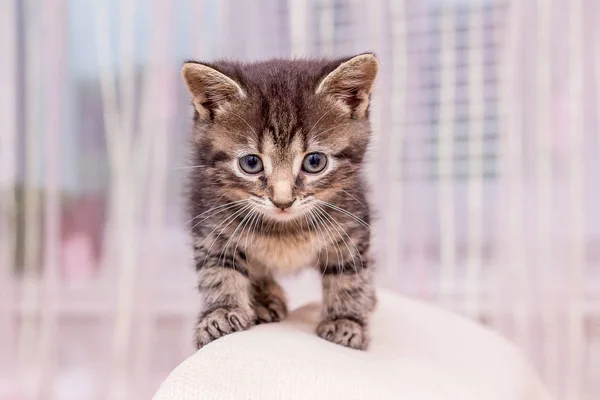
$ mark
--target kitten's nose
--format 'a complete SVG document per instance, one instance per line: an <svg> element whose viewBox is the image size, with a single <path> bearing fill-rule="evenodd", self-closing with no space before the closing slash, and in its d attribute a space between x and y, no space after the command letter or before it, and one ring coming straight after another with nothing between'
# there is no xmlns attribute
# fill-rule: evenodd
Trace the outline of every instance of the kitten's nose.
<svg viewBox="0 0 600 400"><path fill-rule="evenodd" d="M277 202L273 200L271 200L272 204L281 209L282 210L284 210L289 207L294 203L295 199L291 201L283 203L284 202Z"/></svg>

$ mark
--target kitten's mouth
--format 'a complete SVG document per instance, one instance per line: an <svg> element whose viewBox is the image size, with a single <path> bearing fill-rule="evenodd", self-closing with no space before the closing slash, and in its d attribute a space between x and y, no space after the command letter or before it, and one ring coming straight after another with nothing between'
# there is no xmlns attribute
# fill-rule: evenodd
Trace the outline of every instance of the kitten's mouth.
<svg viewBox="0 0 600 400"><path fill-rule="evenodd" d="M277 209L271 213L272 218L279 221L289 221L297 217L301 214L300 212L288 209Z"/></svg>
<svg viewBox="0 0 600 400"><path fill-rule="evenodd" d="M254 200L260 204L259 210L263 216L271 220L279 222L289 222L303 216L308 211L306 207L308 199L304 199L300 200L296 200L293 205L285 208L279 208L263 200Z"/></svg>

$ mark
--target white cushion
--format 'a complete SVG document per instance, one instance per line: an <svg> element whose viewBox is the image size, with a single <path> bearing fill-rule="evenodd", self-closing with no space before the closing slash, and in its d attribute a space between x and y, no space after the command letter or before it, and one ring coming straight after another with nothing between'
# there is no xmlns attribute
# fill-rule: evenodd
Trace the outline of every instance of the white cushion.
<svg viewBox="0 0 600 400"><path fill-rule="evenodd" d="M371 323L372 340L369 350L365 352L348 349L328 342L316 336L314 332L319 319L320 309L315 303L293 311L284 322L256 326L248 331L229 335L209 344L178 366L162 384L153 400L305 399L450 400L549 400L549 395L529 366L513 346L492 332L470 321L440 309L380 290L378 306Z"/></svg>

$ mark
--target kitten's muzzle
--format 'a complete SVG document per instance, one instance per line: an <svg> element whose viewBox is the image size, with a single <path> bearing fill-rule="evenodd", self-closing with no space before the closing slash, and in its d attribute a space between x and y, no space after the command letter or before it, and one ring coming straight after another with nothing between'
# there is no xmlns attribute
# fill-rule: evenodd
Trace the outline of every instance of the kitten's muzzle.
<svg viewBox="0 0 600 400"><path fill-rule="evenodd" d="M289 202L285 202L285 203L273 201L272 199L269 199L274 206L282 210L284 210L292 206L295 201L295 199Z"/></svg>

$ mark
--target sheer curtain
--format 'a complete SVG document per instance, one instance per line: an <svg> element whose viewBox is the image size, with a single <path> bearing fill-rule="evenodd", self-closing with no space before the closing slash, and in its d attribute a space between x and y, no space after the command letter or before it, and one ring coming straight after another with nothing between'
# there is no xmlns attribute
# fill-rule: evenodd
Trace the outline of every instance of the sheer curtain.
<svg viewBox="0 0 600 400"><path fill-rule="evenodd" d="M150 397L162 378L191 351L192 324L197 307L181 194L187 159L186 145L191 109L178 72L184 59L338 56L374 50L382 62L373 103L374 136L367 171L374 188L371 200L378 216L374 226L379 284L477 319L516 343L530 357L558 399L585 399L599 392L600 334L600 222L598 181L600 174L600 4L593 0L257 0L150 0L8 0L0 3L0 122L0 397L77 399ZM318 279L308 274L284 281L294 305L318 296Z"/></svg>

